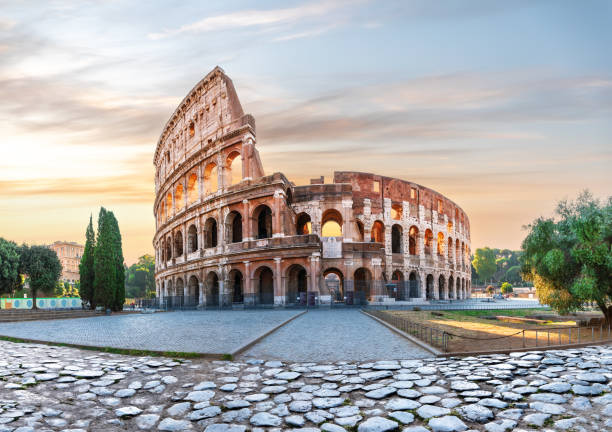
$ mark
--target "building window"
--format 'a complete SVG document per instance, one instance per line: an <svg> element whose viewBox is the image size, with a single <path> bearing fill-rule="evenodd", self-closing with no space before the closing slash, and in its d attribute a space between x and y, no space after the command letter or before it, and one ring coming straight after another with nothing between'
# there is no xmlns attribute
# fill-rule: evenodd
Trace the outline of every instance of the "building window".
<svg viewBox="0 0 612 432"><path fill-rule="evenodd" d="M416 199L417 197L417 189L415 188L411 188L411 190L410 195L411 199Z"/></svg>
<svg viewBox="0 0 612 432"><path fill-rule="evenodd" d="M437 212L442 214L443 210L442 200L438 199L437 201L437 205L438 209Z"/></svg>
<svg viewBox="0 0 612 432"><path fill-rule="evenodd" d="M373 191L376 192L380 192L380 182L378 181L374 181L373 184Z"/></svg>

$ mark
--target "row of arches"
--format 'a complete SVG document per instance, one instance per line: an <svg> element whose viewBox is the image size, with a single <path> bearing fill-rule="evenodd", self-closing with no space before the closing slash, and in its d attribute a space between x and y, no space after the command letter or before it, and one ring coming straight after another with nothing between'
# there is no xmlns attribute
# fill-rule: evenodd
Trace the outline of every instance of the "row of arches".
<svg viewBox="0 0 612 432"><path fill-rule="evenodd" d="M202 184L202 190L199 190L198 174L192 171L187 177L185 183L180 182L175 186L173 191L168 191L165 197L161 202L159 209L157 213L158 225L164 223L175 214L181 211L186 207L196 202L201 194L208 195L215 193L219 188L220 181L226 186L230 186L241 182L243 177L242 158L239 151L235 150L228 154L223 163L221 171L216 162L210 162L205 165L203 169ZM219 178L222 174L223 179Z"/></svg>
<svg viewBox="0 0 612 432"><path fill-rule="evenodd" d="M201 248L206 249L218 246L218 224L216 218L211 216L205 220L202 232L202 246L198 242L198 231L195 224L189 224L187 231L187 249L184 251L183 234L180 229L163 239L161 243L161 251L162 261L167 261L175 257L181 256L185 253L192 253L197 251ZM273 233L272 226L272 211L267 205L263 204L255 208L253 214L253 231L257 239L263 239L272 237ZM224 237L227 243L237 243L243 241L243 221L242 214L238 211L234 210L227 215L224 226L225 228Z"/></svg>

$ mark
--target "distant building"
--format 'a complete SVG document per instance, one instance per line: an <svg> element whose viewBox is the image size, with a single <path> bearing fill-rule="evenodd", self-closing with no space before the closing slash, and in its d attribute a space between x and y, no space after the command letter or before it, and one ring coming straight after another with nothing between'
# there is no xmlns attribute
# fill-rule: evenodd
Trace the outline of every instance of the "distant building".
<svg viewBox="0 0 612 432"><path fill-rule="evenodd" d="M80 245L75 242L56 241L48 247L55 251L62 265L62 274L60 280L64 282L74 283L80 280L79 266L81 258L84 252L84 246Z"/></svg>

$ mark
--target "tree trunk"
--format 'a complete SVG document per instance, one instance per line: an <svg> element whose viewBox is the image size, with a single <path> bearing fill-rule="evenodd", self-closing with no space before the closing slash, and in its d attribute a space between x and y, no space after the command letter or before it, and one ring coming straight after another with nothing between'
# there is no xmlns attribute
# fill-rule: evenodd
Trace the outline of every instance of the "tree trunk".
<svg viewBox="0 0 612 432"><path fill-rule="evenodd" d="M605 318L606 325L611 326L612 326L612 305L608 306L605 303L601 302L602 303L598 302L597 303Z"/></svg>
<svg viewBox="0 0 612 432"><path fill-rule="evenodd" d="M36 300L37 299L36 290L33 290L32 288L32 298L33 302L32 309L34 310L38 310Z"/></svg>

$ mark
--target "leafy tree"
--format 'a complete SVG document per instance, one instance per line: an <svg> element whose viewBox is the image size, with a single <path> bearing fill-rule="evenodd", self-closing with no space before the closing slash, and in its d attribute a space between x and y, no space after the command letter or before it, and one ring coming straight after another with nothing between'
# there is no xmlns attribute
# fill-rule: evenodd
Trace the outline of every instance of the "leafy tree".
<svg viewBox="0 0 612 432"><path fill-rule="evenodd" d="M540 301L563 313L580 309L585 302L595 302L602 311L608 323L612 323L612 197L604 204L593 198L589 192L585 191L573 202L563 201L558 204L555 218L538 218L528 227L529 232L523 243L522 271L524 278L534 282Z"/></svg>
<svg viewBox="0 0 612 432"><path fill-rule="evenodd" d="M57 254L52 250L44 246L33 246L29 247L24 245L19 249L21 250L20 261L20 269L29 276L29 281L33 302L33 308L36 309L36 304L37 292L40 291L49 293L53 291L61 275L62 267Z"/></svg>
<svg viewBox="0 0 612 432"><path fill-rule="evenodd" d="M21 279L19 273L19 265L20 259L18 246L14 242L5 240L4 238L0 238L0 294L13 292L16 287L20 285Z"/></svg>
<svg viewBox="0 0 612 432"><path fill-rule="evenodd" d="M508 294L513 292L513 287L511 283L507 282L503 282L500 289L502 294Z"/></svg>
<svg viewBox="0 0 612 432"><path fill-rule="evenodd" d="M486 288L486 292L490 295L492 295L493 294L495 290L493 286L492 285L488 285Z"/></svg>
<svg viewBox="0 0 612 432"><path fill-rule="evenodd" d="M115 274L115 262L113 249L114 243L111 224L106 209L102 207L99 212L96 245L94 251L94 267L93 304L102 306L106 309L110 309L114 304Z"/></svg>
<svg viewBox="0 0 612 432"><path fill-rule="evenodd" d="M518 284L522 282L521 273L521 268L518 264L509 268L506 273L505 276L506 281L507 281L513 284Z"/></svg>
<svg viewBox="0 0 612 432"><path fill-rule="evenodd" d="M121 311L125 302L125 268L124 259L122 251L122 240L118 222L113 213L110 210L107 214L108 222L109 222L113 251L113 296L112 311Z"/></svg>
<svg viewBox="0 0 612 432"><path fill-rule="evenodd" d="M495 250L486 247L476 249L475 255L472 264L476 270L481 281L485 281L490 280L493 275L497 270L496 257Z"/></svg>
<svg viewBox="0 0 612 432"><path fill-rule="evenodd" d="M138 262L126 269L125 277L126 293L127 297L134 298L139 298L146 297L151 291L155 291L154 273L155 269L154 257L148 254L146 254L138 258Z"/></svg>
<svg viewBox="0 0 612 432"><path fill-rule="evenodd" d="M92 221L92 217L91 214L89 224L86 230L86 241L84 250L79 267L80 277L80 285L79 290L81 299L90 305L91 309L95 309L94 294L94 278L95 274L94 269L95 237Z"/></svg>

